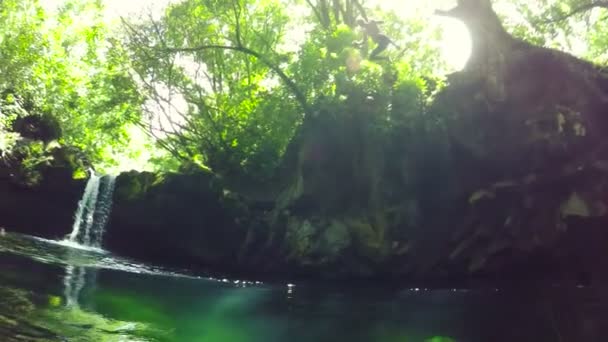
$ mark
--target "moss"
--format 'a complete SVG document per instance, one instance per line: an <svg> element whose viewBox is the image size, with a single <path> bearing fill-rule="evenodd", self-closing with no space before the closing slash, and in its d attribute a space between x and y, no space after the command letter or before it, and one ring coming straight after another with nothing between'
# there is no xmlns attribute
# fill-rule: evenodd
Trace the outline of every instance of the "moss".
<svg viewBox="0 0 608 342"><path fill-rule="evenodd" d="M119 201L122 200L131 201L142 197L148 190L151 186L161 184L164 178L163 177L153 173L145 172L140 173L132 170L131 172L121 173L117 179L115 190L115 199Z"/></svg>
<svg viewBox="0 0 608 342"><path fill-rule="evenodd" d="M53 334L71 341L131 341L135 340L154 341L171 341L170 336L168 332L155 329L144 323L114 320L105 318L101 315L92 312L84 311L76 307L64 307L56 309L40 310L30 318L31 322Z"/></svg>
<svg viewBox="0 0 608 342"><path fill-rule="evenodd" d="M351 237L346 224L338 220L332 220L331 224L327 226L327 227L321 235L319 242L319 253L325 256L330 260L334 260L341 256L342 252L352 244Z"/></svg>
<svg viewBox="0 0 608 342"><path fill-rule="evenodd" d="M301 261L311 254L313 243L313 239L317 229L307 220L302 221L297 218L291 217L288 222L285 240L287 245L288 255L287 259L293 259Z"/></svg>
<svg viewBox="0 0 608 342"><path fill-rule="evenodd" d="M34 305L28 297L28 293L22 290L4 286L0 286L0 311L5 313L9 312L16 316L25 315L30 314L34 309Z"/></svg>
<svg viewBox="0 0 608 342"><path fill-rule="evenodd" d="M9 337L21 337L28 341L55 341L59 340L82 341L116 341L120 340L171 341L169 332L153 328L143 323L126 321L112 320L95 313L84 311L76 307L66 307L61 305L62 299L56 296L46 296L46 300L36 300L33 295L22 289L0 286L0 333L11 341L14 341ZM39 301L42 305L38 306L34 303ZM23 339L15 338L15 342ZM45 297L40 294L36 297Z"/></svg>
<svg viewBox="0 0 608 342"><path fill-rule="evenodd" d="M575 192L571 194L568 200L563 203L560 209L560 213L562 217L574 216L587 217L591 217L591 210L589 205Z"/></svg>
<svg viewBox="0 0 608 342"><path fill-rule="evenodd" d="M385 259L388 255L388 245L384 239L383 228L377 226L375 227L365 218L351 219L347 222L349 229L353 235L355 246L358 254L377 262Z"/></svg>

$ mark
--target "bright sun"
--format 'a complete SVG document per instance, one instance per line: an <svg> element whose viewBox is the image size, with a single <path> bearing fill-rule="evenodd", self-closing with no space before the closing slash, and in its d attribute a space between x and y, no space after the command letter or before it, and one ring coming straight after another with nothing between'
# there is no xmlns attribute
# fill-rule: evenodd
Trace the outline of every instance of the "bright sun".
<svg viewBox="0 0 608 342"><path fill-rule="evenodd" d="M439 45L442 57L451 71L457 71L462 69L470 57L472 44L469 32L465 25L461 21L447 17L434 15L435 10L440 9L448 9L453 7L457 4L455 0L411 0L407 1L401 0L369 0L368 4L371 6L377 6L385 10L393 10L404 19L416 19L425 18L426 23L431 29L438 28L443 32Z"/></svg>
<svg viewBox="0 0 608 342"><path fill-rule="evenodd" d="M436 0L432 1L424 0L369 0L368 5L373 7L378 6L386 10L393 10L401 16L406 17L420 17L421 14L428 19L428 25L441 28L443 32L443 36L439 46L442 57L451 71L461 70L467 62L471 52L471 42L470 35L464 24L457 20L433 15L434 10L440 8L449 8L455 5L455 0ZM157 16L161 14L168 4L178 2L180 0L134 0L125 2L124 0L102 0L106 6L106 17L111 20L123 16L132 16L149 10ZM48 9L54 9L66 0L47 0L40 2Z"/></svg>
<svg viewBox="0 0 608 342"><path fill-rule="evenodd" d="M460 70L463 68L471 55L472 43L469 31L463 23L457 20L442 17L439 24L442 29L443 33L440 47L442 56L450 68L455 71Z"/></svg>
<svg viewBox="0 0 608 342"><path fill-rule="evenodd" d="M449 72L461 70L467 62L471 53L471 40L470 35L464 24L459 21L445 17L439 17L432 14L437 8L449 8L454 5L455 0L407 0L369 0L368 5L372 6L376 5L386 10L393 10L404 19L408 18L422 18L431 29L440 28L443 34L438 46L442 57L447 65ZM160 17L168 4L182 1L180 0L133 0L129 1L119 0L102 0L106 6L105 19L112 22L122 16L131 17L140 14L147 13L156 18ZM142 169L148 156L141 156L138 160L130 155L119 160L119 169ZM40 2L51 14L67 0L44 0ZM142 137L142 132L132 132L133 142L142 146L146 143ZM287 45L299 46L298 41L305 40L305 35L297 35L296 41L290 41ZM298 31L303 34L302 27L298 27Z"/></svg>

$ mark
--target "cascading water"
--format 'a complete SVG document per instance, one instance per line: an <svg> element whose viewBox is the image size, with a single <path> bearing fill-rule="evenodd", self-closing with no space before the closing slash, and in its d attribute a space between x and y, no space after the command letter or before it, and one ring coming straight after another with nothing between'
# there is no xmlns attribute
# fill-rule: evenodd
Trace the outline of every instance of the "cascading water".
<svg viewBox="0 0 608 342"><path fill-rule="evenodd" d="M109 175L100 177L92 173L86 185L82 199L79 201L77 211L76 210L72 231L68 238L70 242L79 244L83 246L95 248L101 248L104 230L110 213L112 202L112 197L115 180L115 176Z"/></svg>
<svg viewBox="0 0 608 342"><path fill-rule="evenodd" d="M92 172L87 184L82 198L78 204L71 233L64 242L70 245L76 245L81 248L97 249L101 249L102 242L106 224L109 217L112 204L112 197L115 181L115 176L109 175L101 177L96 175ZM67 266L66 271L66 275L64 279L66 301L68 306L78 306L78 300L80 293L89 279L88 284L94 284L96 276L96 271L92 270L88 270L84 267Z"/></svg>

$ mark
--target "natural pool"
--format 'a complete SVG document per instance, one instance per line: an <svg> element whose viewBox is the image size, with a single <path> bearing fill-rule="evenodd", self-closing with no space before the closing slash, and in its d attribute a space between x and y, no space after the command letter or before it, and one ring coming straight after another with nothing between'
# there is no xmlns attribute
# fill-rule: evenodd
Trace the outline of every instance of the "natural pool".
<svg viewBox="0 0 608 342"><path fill-rule="evenodd" d="M526 287L512 286L503 288L483 287L467 289L430 289L383 285L336 283L261 283L254 280L218 279L191 276L142 265L114 257L105 251L81 248L13 233L3 233L0 240L0 341L143 341L276 342L371 341L387 342L430 341L435 342L458 341L466 342L525 341L600 341L608 326L608 309L598 289L550 285Z"/></svg>

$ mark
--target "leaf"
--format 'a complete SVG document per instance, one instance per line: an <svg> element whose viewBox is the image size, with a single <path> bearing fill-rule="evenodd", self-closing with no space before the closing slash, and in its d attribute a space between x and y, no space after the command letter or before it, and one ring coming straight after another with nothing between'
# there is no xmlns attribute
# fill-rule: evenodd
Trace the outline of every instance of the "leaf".
<svg viewBox="0 0 608 342"><path fill-rule="evenodd" d="M48 142L45 148L46 151L52 151L54 149L59 148L61 147L60 143L56 140L55 140Z"/></svg>
<svg viewBox="0 0 608 342"><path fill-rule="evenodd" d="M77 169L73 172L72 177L74 179L86 179L87 177L87 173L82 169Z"/></svg>
<svg viewBox="0 0 608 342"><path fill-rule="evenodd" d="M561 205L560 210L561 217L565 218L570 216L587 217L591 217L591 210L588 204L574 191L569 198Z"/></svg>
<svg viewBox="0 0 608 342"><path fill-rule="evenodd" d="M480 189L472 194L469 198L469 204L473 204L485 198L491 198L489 199L495 198L495 193L484 189Z"/></svg>
<svg viewBox="0 0 608 342"><path fill-rule="evenodd" d="M564 126L566 122L566 119L563 113L561 113L561 112L557 114L557 118L556 119L558 128L558 132L561 133L564 131Z"/></svg>

